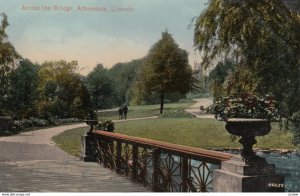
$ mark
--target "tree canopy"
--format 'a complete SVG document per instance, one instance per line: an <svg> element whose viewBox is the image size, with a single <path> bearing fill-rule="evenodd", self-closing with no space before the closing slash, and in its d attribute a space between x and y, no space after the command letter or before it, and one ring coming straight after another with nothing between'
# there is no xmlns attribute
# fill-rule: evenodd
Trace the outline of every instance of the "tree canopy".
<svg viewBox="0 0 300 196"><path fill-rule="evenodd" d="M208 79L210 90L211 90L215 100L217 100L221 98L222 96L226 96L224 94L225 89L224 85L223 85L226 80L227 79L229 74L233 73L235 69L235 66L233 62L226 60L228 61L223 62L219 62L216 66L209 74Z"/></svg>
<svg viewBox="0 0 300 196"><path fill-rule="evenodd" d="M8 97L8 105L10 106L11 110L15 117L19 119L28 118L35 115L35 107L34 105L38 99L37 86L38 88L38 71L39 67L35 64L26 59L21 61L17 68L13 70L10 76L10 81Z"/></svg>
<svg viewBox="0 0 300 196"><path fill-rule="evenodd" d="M112 79L108 77L108 69L104 68L102 64L98 64L93 70L93 71L89 73L85 80L85 83L89 92L91 97L91 101L94 109L98 109L109 108L115 105L114 101L116 97L116 95L114 87L114 83Z"/></svg>
<svg viewBox="0 0 300 196"><path fill-rule="evenodd" d="M291 13L281 0L211 0L206 10L197 18L194 31L194 40L195 46L203 55L203 64L206 68L214 66L219 61L224 60L233 59L236 66L236 71L230 79L231 84L242 83L241 77L247 77L248 81L243 82L254 82L253 87L251 91L260 95L267 94L275 95L280 104L280 108L283 115L290 116L300 108L300 102L294 97L299 97L300 83L300 23L295 14ZM236 85L236 87L241 87L244 85Z"/></svg>
<svg viewBox="0 0 300 196"><path fill-rule="evenodd" d="M193 84L192 69L188 63L188 53L177 45L175 41L172 37L168 32L163 32L160 40L152 46L147 55L144 63L141 69L137 80L137 84L138 88L142 90L142 93L147 94L151 94L152 92L156 92L160 94L160 100L161 104L160 113L163 113L164 97L165 93L172 92L185 93L189 92L192 88Z"/></svg>
<svg viewBox="0 0 300 196"><path fill-rule="evenodd" d="M36 105L39 117L45 118L47 119L51 117L67 118L72 117L84 118L87 114L91 107L90 104L89 94L81 79L81 76L75 72L77 67L77 61L67 62L62 60L60 61L48 61L43 63L40 68L38 74L38 92L40 96L39 101Z"/></svg>
<svg viewBox="0 0 300 196"><path fill-rule="evenodd" d="M136 59L129 62L123 63L118 63L108 70L107 74L110 79L114 81L114 87L113 87L115 90L116 96L114 100L116 105L122 105L125 103L129 103L130 101L130 89L137 76L137 73L143 62L143 59Z"/></svg>
<svg viewBox="0 0 300 196"><path fill-rule="evenodd" d="M17 58L19 58L19 56L15 50L15 49L12 44L8 41L8 37L6 33L6 29L8 26L7 16L4 13L0 14L2 18L2 20L0 26L0 115L4 113L8 109L7 106L6 101L7 103L8 94L7 96L8 88L9 76L10 72L14 66Z"/></svg>

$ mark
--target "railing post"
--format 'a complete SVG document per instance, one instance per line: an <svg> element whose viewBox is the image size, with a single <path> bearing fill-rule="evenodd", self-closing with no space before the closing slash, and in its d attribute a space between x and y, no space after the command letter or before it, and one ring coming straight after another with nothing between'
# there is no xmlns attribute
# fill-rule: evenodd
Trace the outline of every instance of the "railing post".
<svg viewBox="0 0 300 196"><path fill-rule="evenodd" d="M182 181L182 192L187 192L188 190L188 186L187 182L188 184L189 172L189 162L187 156L183 155L182 158L181 173L182 177L181 175Z"/></svg>
<svg viewBox="0 0 300 196"><path fill-rule="evenodd" d="M239 156L233 156L229 161L223 161L220 169L214 170L213 175L213 184L214 192L284 192L284 177L280 176L275 173L275 164L268 164L267 162L261 163L259 162L247 163L243 157ZM275 183L276 187L269 186Z"/></svg>
<svg viewBox="0 0 300 196"><path fill-rule="evenodd" d="M157 148L153 150L153 156L152 154L153 158L153 184L152 191L157 192L159 191L159 186L160 182L158 181L160 181L159 177L160 167L160 153L161 153L159 149Z"/></svg>
<svg viewBox="0 0 300 196"><path fill-rule="evenodd" d="M116 152L116 169L117 173L121 173L122 167L121 163L122 149L122 145L121 141L117 141Z"/></svg>
<svg viewBox="0 0 300 196"><path fill-rule="evenodd" d="M134 145L133 144L132 151L132 179L134 182L137 178L138 172L138 146Z"/></svg>
<svg viewBox="0 0 300 196"><path fill-rule="evenodd" d="M95 148L94 145L95 145L94 138L93 134L89 132L85 132L85 135L82 135L81 138L81 152L80 159L85 162L95 162L96 160L94 149Z"/></svg>
<svg viewBox="0 0 300 196"><path fill-rule="evenodd" d="M84 161L85 162L94 162L96 161L95 152L95 146L94 148L95 143L93 142L94 140L92 132L94 128L93 126L97 125L98 123L98 121L96 120L85 120L85 121L89 126L90 124L90 130L86 132L85 131L85 135L81 136L81 152L80 159ZM0 124L4 124L2 123L0 123ZM1 122L1 118L0 120Z"/></svg>

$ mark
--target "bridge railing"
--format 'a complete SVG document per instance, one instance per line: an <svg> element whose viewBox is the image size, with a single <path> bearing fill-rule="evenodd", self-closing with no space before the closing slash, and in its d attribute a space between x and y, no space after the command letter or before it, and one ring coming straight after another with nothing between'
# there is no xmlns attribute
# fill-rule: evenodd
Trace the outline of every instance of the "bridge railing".
<svg viewBox="0 0 300 196"><path fill-rule="evenodd" d="M228 160L233 156L230 154L173 144L141 138L128 136L120 134L103 131L94 131L93 134L94 140L93 145L93 155L100 164L113 170L122 175L130 177L133 181L141 183L153 191L165 192L208 192L213 191L213 178L212 173L214 169L220 169L222 161Z"/></svg>

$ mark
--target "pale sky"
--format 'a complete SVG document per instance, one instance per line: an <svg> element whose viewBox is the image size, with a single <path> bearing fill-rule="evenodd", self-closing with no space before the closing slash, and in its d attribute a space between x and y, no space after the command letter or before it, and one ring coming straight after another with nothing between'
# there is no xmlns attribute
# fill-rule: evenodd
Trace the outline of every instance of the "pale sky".
<svg viewBox="0 0 300 196"><path fill-rule="evenodd" d="M188 26L193 18L199 15L206 6L207 0L0 0L0 13L4 12L7 14L10 25L7 30L10 42L12 42L16 49L23 57L35 62L41 63L47 60L59 60L63 59L68 61L77 60L79 64L79 69L82 74L85 74L92 70L96 64L101 63L106 67L110 67L119 62L127 62L133 59L141 58L146 55L150 47L161 38L161 33L167 29L171 34L180 47L188 51L189 55L190 64L193 65L195 60L199 61L199 57L195 53L193 45L193 29L188 29ZM98 7L98 11L83 11L77 8L82 6L89 7ZM123 11L117 10L120 8L127 8Z"/></svg>

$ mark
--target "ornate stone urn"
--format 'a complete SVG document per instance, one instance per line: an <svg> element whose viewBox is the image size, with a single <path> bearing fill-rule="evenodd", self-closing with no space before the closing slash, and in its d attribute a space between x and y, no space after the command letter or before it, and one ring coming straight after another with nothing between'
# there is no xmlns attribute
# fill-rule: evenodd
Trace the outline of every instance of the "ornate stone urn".
<svg viewBox="0 0 300 196"><path fill-rule="evenodd" d="M94 128L94 126L98 124L98 120L95 120L87 119L83 121L85 121L87 125L91 126L90 127L89 131L86 131L84 135L81 136L81 153L80 158L85 162L95 162L96 160L94 153L94 140L92 132Z"/></svg>
<svg viewBox="0 0 300 196"><path fill-rule="evenodd" d="M98 120L83 120L87 123L86 124L90 126L89 134L90 133L92 133L92 131L94 128L94 126L98 124Z"/></svg>
<svg viewBox="0 0 300 196"><path fill-rule="evenodd" d="M252 146L257 143L256 139L254 138L257 136L263 136L268 134L271 130L271 126L269 121L265 119L253 119L235 118L231 118L226 121L226 125L225 127L227 131L231 134L242 137L241 138L238 143L241 143L243 147L241 151L241 155L245 160L245 161L250 163L253 162L258 162L266 160L254 154Z"/></svg>
<svg viewBox="0 0 300 196"><path fill-rule="evenodd" d="M284 178L276 174L274 164L269 164L265 159L258 156L253 152L252 146L258 142L255 139L256 136L263 136L268 134L271 129L270 121L263 119L254 119L232 118L226 120L226 125L225 127L228 132L234 135L242 137L239 141L242 145L241 156L234 155L230 160L222 162L222 167L218 170L214 170L213 176L214 178L214 191L219 192L280 192L284 191Z"/></svg>

